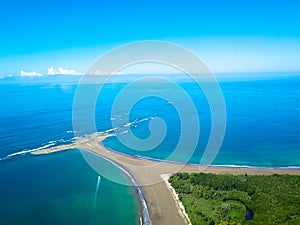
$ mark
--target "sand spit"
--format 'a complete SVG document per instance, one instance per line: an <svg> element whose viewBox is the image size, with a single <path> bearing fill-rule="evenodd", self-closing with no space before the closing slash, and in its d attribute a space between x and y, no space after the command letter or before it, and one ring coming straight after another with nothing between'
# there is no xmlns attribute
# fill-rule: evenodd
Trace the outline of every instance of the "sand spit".
<svg viewBox="0 0 300 225"><path fill-rule="evenodd" d="M174 163L165 161L154 160L136 157L131 157L127 155L112 151L98 144L112 134L106 135L101 133L96 133L75 139L73 143L48 148L33 152L30 154L37 155L48 154L73 149L78 149L90 151L116 164L126 170L139 186L143 193L144 198L146 202L152 224L157 225L161 225L170 224L175 225L190 224L190 222L182 204L181 204L175 191L166 179L166 174L173 174L177 172L200 172L220 174L224 174L228 173L233 174L244 174L246 173L250 175L259 174L271 175L272 174L289 174L300 175L300 170L294 169L261 168L249 167L243 167L239 168L235 167L223 167L211 166L209 167L193 165L186 165L178 163Z"/></svg>

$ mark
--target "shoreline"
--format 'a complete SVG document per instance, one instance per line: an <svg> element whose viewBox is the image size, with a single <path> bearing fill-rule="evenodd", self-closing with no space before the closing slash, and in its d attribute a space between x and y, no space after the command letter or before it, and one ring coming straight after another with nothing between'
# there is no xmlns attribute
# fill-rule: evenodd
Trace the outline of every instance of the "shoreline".
<svg viewBox="0 0 300 225"><path fill-rule="evenodd" d="M64 145L53 146L49 148L37 149L24 150L19 152L12 153L4 157L0 158L0 161L3 161L28 154L37 156L38 155L45 155L58 153L62 151L76 150L80 150L78 147L72 144L62 144ZM229 164L211 164L207 167L214 168L221 168L219 169L225 168L232 169L230 168L237 169L256 169L277 170L300 170L300 165L298 166L293 165L285 166L257 166L249 165ZM119 152L108 147L104 145L100 142L99 145L100 145L108 150L121 155L135 159L137 159L147 161L159 162L166 163L183 165L190 166L199 166L199 164L193 163L183 163L181 162L154 158L146 156L133 155L121 152ZM65 146L69 146L65 148L64 148ZM54 150L49 150L49 149L53 149ZM206 166L208 165L204 165L202 166Z"/></svg>
<svg viewBox="0 0 300 225"><path fill-rule="evenodd" d="M139 215L140 213L140 221L142 225L152 225L151 219L149 215L149 211L147 205L147 204L140 186L138 184L132 175L125 169L120 165L117 163L103 156L100 157L116 166L128 179L130 183L131 182L132 183L135 190L138 198L139 200L139 208L141 209ZM87 151L97 156L99 156L99 155L92 151Z"/></svg>
<svg viewBox="0 0 300 225"><path fill-rule="evenodd" d="M165 183L167 187L170 191L171 192L174 199L178 207L178 212L182 214L182 218L183 216L187 223L187 225L192 225L192 224L188 215L185 209L183 204L180 200L178 195L176 191L172 186L170 182L169 183L170 174L162 174L161 176Z"/></svg>
<svg viewBox="0 0 300 225"><path fill-rule="evenodd" d="M276 174L289 174L300 175L300 169L280 168L270 168L266 167L262 168L254 167L222 165L201 166L193 164L183 164L183 163L130 155L118 152L112 149L105 147L102 142L106 137L93 134L78 139L71 145L66 145L58 147L47 148L39 151L29 153L33 155L39 155L57 153L59 148L63 151L70 147L81 150L91 152L115 165L127 176L134 187L138 196L140 208L140 214L142 217L142 223L146 225L150 224L161 225L169 224L176 225L189 224L188 218L185 214L179 201L176 200L176 196L161 177L162 174L172 174L177 172L200 173L198 172L221 174L227 173L234 174L250 174L248 175L263 174L267 175Z"/></svg>
<svg viewBox="0 0 300 225"><path fill-rule="evenodd" d="M293 165L285 166L256 166L248 165L228 164L211 164L207 165L203 164L204 167L209 166L207 167L216 168L234 168L239 169L243 168L254 169L259 169L284 170L300 170L300 165L298 166ZM133 155L126 153L117 151L102 144L104 143L100 142L99 145L104 148L117 154L118 154L135 159L138 159L148 161L158 162L174 164L190 166L194 166L198 167L199 165L200 164L193 163L187 162L189 163L184 163L182 162L169 160L163 159L154 158L146 156Z"/></svg>
<svg viewBox="0 0 300 225"><path fill-rule="evenodd" d="M102 141L107 137L96 133L75 139L73 143L54 146L47 148L43 148L37 151L28 151L32 155L45 155L67 150L76 149L90 152L108 161L118 168L128 178L130 183L134 186L139 201L140 210L139 214L141 223L147 225L155 224L160 225L170 224L174 225L191 224L182 204L176 197L176 192L172 191L165 179L160 175L167 174L172 174L178 172L197 173L202 172L206 173L223 174L227 173L235 175L240 174L247 174L251 175L260 174L266 175L277 174L285 174L300 175L300 167L295 166L289 167L257 167L229 165L204 165L200 166L195 164L185 164L177 162L138 156L130 155L118 152L103 145ZM20 154L13 154L17 156Z"/></svg>
<svg viewBox="0 0 300 225"><path fill-rule="evenodd" d="M170 160L155 158L147 156L143 156L130 154L118 151L106 146L102 142L109 138L115 135L109 133L107 134L100 132L92 133L92 134L74 138L66 141L69 143L64 143L56 145L50 144L51 141L40 147L32 149L11 153L4 157L0 157L0 161L4 161L8 159L11 159L15 157L24 155L28 154L35 155L44 155L56 153L61 152L59 151L74 150L79 149L76 143L77 140L81 140L91 138L98 140L100 146L110 151L130 158L147 161L158 162L191 166L199 166L199 164L190 162L185 163L178 161ZM275 166L259 166L251 165L229 164L214 164L206 165L202 164L202 167L207 166L211 168L228 168L245 169L243 168L249 169L286 170L300 170L300 165Z"/></svg>

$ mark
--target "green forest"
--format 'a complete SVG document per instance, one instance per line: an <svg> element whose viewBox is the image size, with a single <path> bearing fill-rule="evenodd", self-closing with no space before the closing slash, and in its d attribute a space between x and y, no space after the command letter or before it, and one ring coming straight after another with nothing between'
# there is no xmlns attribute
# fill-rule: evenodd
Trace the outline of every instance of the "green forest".
<svg viewBox="0 0 300 225"><path fill-rule="evenodd" d="M222 175L198 173L178 173L170 176L169 181L178 194L193 225L219 225L256 224L267 225L272 224L277 225L281 224L290 225L300 224L300 176L292 175L246 175L234 175L226 174Z"/></svg>

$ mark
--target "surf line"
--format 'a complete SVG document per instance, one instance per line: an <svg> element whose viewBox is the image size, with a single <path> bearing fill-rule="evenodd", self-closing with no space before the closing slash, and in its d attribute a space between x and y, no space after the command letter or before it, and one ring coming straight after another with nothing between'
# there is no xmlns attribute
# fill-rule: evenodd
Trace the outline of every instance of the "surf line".
<svg viewBox="0 0 300 225"><path fill-rule="evenodd" d="M127 176L137 192L140 202L142 208L141 215L142 213L142 218L139 219L142 220L141 224L144 225L152 225L152 222L150 218L149 212L146 201L144 197L143 193L140 187L131 174L125 169L117 163L104 156L99 155L93 152L86 149L84 149L94 155L102 158L109 162L115 166Z"/></svg>

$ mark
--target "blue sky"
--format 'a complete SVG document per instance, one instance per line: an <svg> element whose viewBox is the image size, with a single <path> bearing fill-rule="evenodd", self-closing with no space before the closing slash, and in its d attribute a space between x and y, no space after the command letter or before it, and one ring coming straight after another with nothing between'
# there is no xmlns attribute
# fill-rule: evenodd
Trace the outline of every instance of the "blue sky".
<svg viewBox="0 0 300 225"><path fill-rule="evenodd" d="M159 40L172 41L187 47L199 55L215 72L246 71L291 71L300 70L300 19L299 15L300 7L300 1L275 1L260 1L256 0L248 1L219 0L205 1L111 1L88 1L78 0L70 1L46 0L42 1L36 0L0 0L0 75L14 74L18 75L21 70L28 71L38 71L43 74L47 72L48 68L53 66L57 72L59 67L83 72L96 58L111 48L124 43L141 40Z"/></svg>

